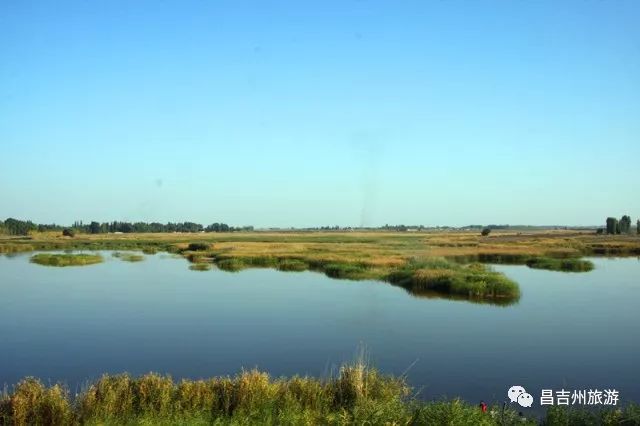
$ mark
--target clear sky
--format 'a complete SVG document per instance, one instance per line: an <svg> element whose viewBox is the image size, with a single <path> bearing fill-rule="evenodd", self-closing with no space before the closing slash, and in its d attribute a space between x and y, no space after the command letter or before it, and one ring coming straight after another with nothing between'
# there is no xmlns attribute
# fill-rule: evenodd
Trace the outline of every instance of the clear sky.
<svg viewBox="0 0 640 426"><path fill-rule="evenodd" d="M97 220L226 222L235 225L277 226L419 224L429 225L510 224L598 224L608 215L640 217L640 2L635 0L525 1L121 1L5 1L0 2L0 218L15 217L50 223Z"/></svg>

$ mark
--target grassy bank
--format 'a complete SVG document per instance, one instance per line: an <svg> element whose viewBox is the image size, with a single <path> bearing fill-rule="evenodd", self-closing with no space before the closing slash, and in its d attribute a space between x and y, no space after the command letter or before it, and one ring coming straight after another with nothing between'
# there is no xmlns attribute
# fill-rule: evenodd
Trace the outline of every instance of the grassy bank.
<svg viewBox="0 0 640 426"><path fill-rule="evenodd" d="M40 253L30 257L30 262L38 264L48 266L66 267L67 266L78 266L89 265L103 262L102 256L93 254L58 254Z"/></svg>
<svg viewBox="0 0 640 426"><path fill-rule="evenodd" d="M335 377L324 380L307 377L298 377L273 379L266 373L254 370L242 372L238 376L175 382L169 377L151 374L136 378L126 375L104 376L72 399L68 391L60 385L46 386L36 379L28 377L0 397L0 424L9 425L143 424L292 425L384 425L507 425L538 424L538 419L526 418L510 407L491 406L485 414L474 404L469 404L457 399L426 402L416 400L403 378L382 375L360 363L342 367ZM544 424L553 425L616 424L635 425L640 424L640 409L635 404L622 408L598 411L566 410L555 407L547 412Z"/></svg>

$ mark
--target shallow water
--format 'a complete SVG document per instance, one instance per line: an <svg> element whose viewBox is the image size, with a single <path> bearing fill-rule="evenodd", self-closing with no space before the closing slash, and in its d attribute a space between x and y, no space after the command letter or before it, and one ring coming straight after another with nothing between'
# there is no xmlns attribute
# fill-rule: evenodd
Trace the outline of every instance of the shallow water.
<svg viewBox="0 0 640 426"><path fill-rule="evenodd" d="M360 347L365 347L372 363L387 373L401 374L406 371L410 382L425 399L460 396L471 401L503 401L510 385L523 385L538 403L541 389L617 389L622 399L640 402L640 331L640 261L636 259L592 259L597 269L588 273L565 273L533 270L523 266L495 266L519 283L523 294L518 304L504 307L440 299L415 298L402 289L384 283L334 280L315 272L287 273L266 269L252 269L236 273L189 270L187 261L159 253L137 263L123 262L104 251L105 263L91 266L59 268L30 264L28 254L0 258L0 383L12 384L26 376L36 376L50 382L63 381L74 391L107 371L140 374L150 371L169 373L175 378L196 378L237 373L242 368L258 367L276 375L309 374L322 377L332 373L341 362L352 360Z"/></svg>

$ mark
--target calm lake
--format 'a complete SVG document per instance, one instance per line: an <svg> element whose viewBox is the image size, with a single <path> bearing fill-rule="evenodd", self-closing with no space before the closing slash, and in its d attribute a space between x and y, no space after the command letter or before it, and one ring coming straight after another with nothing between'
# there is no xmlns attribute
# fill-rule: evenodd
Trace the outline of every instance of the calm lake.
<svg viewBox="0 0 640 426"><path fill-rule="evenodd" d="M25 376L36 376L48 382L65 381L73 391L105 372L142 374L151 371L171 374L175 378L196 378L237 373L242 368L258 367L276 376L300 374L327 376L342 362L353 360L360 347L366 348L371 363L387 373L405 373L424 399L459 396L471 401L503 401L510 385L523 385L538 403L541 389L618 389L622 400L640 401L640 261L636 259L592 259L597 269L588 273L564 273L533 270L523 266L495 266L521 285L522 296L518 304L504 307L441 299L416 298L400 288L383 283L334 280L315 272L289 273L266 269L251 269L237 273L189 270L187 261L164 254L149 256L142 262L127 263L104 251L105 263L91 266L59 268L29 264L30 254L0 257L0 384L13 384Z"/></svg>

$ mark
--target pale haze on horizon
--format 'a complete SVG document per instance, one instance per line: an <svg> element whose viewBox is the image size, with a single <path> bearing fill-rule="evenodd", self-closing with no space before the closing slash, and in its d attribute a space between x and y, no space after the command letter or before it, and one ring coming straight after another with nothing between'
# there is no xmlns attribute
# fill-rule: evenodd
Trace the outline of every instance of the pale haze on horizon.
<svg viewBox="0 0 640 426"><path fill-rule="evenodd" d="M360 1L308 2L280 1L158 2L1 2L0 10L0 218L13 217L43 223L68 224L76 220L189 221L262 227L349 226L377 226L387 224L462 225L474 224L590 225L603 223L607 216L640 218L640 166L640 1L444 2Z"/></svg>

